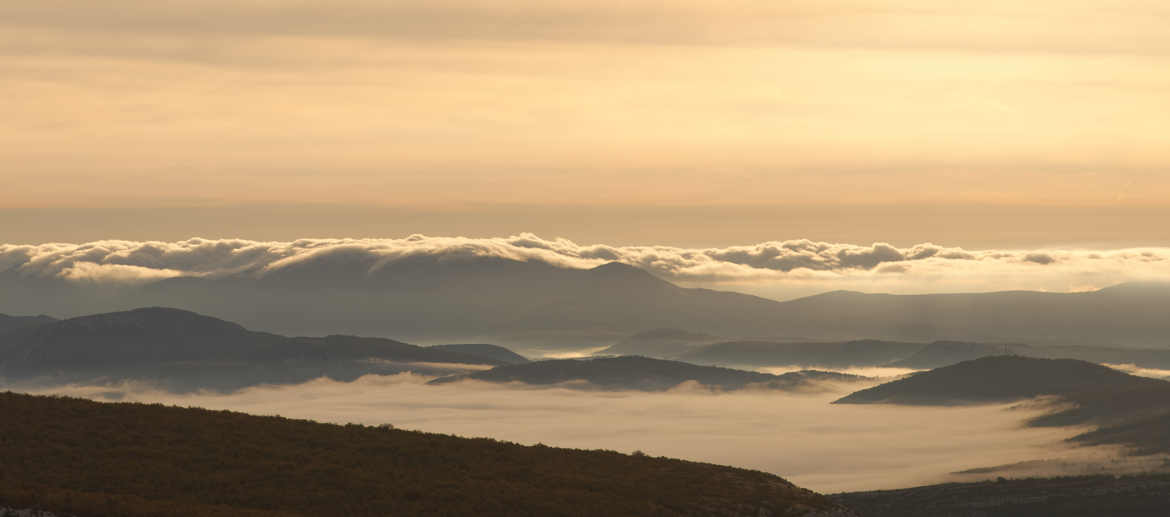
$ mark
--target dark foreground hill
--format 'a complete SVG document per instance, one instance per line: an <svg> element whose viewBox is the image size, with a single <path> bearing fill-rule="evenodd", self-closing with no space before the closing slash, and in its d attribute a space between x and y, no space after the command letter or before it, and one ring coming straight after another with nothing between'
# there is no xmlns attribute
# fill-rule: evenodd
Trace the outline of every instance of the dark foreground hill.
<svg viewBox="0 0 1170 517"><path fill-rule="evenodd" d="M526 516L591 515L847 516L851 514L826 498L770 474L707 464L605 451L572 450L353 425L343 426L219 411L137 404L110 404L82 400L0 393L0 494L0 508L37 508L92 517L199 516L353 516L424 515Z"/></svg>
<svg viewBox="0 0 1170 517"><path fill-rule="evenodd" d="M863 517L1064 517L1156 517L1170 514L1170 474L1155 475L1065 477L1061 478L1004 480L970 483L954 483L902 489L836 494L832 498L854 509Z"/></svg>
<svg viewBox="0 0 1170 517"><path fill-rule="evenodd" d="M682 362L635 356L623 356L611 358L546 360L515 365L500 366L489 370L434 379L431 384L441 384L467 379L498 383L517 382L534 385L562 385L583 389L662 391L675 387L691 380L709 388L721 390L737 390L752 387L764 389L791 390L814 389L822 382L858 382L867 378L846 374L808 370L778 375L716 367L695 365Z"/></svg>
<svg viewBox="0 0 1170 517"><path fill-rule="evenodd" d="M93 315L23 327L0 335L0 377L12 382L34 381L43 383L82 382L98 379L140 379L160 381L176 389L229 389L253 384L299 382L323 375L349 381L366 373L394 373L408 369L444 372L442 368L411 366L417 363L451 364L454 371L467 364L493 366L513 362L492 356L512 354L503 348L480 345L457 347L422 347L388 339L337 335L322 337L289 337L248 330L238 324L182 310L166 308L147 308Z"/></svg>

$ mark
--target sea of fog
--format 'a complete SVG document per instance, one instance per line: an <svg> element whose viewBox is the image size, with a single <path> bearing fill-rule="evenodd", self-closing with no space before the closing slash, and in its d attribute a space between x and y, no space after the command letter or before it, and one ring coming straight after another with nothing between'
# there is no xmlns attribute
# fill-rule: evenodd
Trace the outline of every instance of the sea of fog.
<svg viewBox="0 0 1170 517"><path fill-rule="evenodd" d="M714 393L696 386L683 386L664 393L606 392L491 384L475 381L430 386L427 377L408 373L390 376L366 376L350 383L319 379L298 385L254 387L230 394L200 393L178 395L135 384L112 386L69 386L40 391L103 400L154 402L339 423L392 424L398 428L575 448L635 451L773 472L813 491L828 492L904 487L959 479L949 473L968 469L1036 460L1077 461L1103 453L1098 449L1074 449L1062 441L1084 429L1024 427L1023 422L1036 412L1017 405L945 408L833 405L829 402L862 385L834 386L828 391L799 394L765 391Z"/></svg>

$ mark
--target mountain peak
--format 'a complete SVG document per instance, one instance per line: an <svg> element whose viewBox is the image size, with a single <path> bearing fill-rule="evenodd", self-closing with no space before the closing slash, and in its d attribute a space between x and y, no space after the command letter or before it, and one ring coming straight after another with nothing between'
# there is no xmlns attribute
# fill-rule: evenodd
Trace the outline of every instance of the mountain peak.
<svg viewBox="0 0 1170 517"><path fill-rule="evenodd" d="M590 269L590 271L611 274L632 274L636 273L641 274L650 274L642 269L628 264L616 261L612 261Z"/></svg>
<svg viewBox="0 0 1170 517"><path fill-rule="evenodd" d="M198 329L207 330L243 332L245 328L235 323L186 310L167 307L144 307L129 310L84 316L65 320L59 323L66 325L76 325L88 328L102 327L107 328L119 327L168 328L176 330L180 327L187 332Z"/></svg>
<svg viewBox="0 0 1170 517"><path fill-rule="evenodd" d="M637 279L652 280L658 283L670 283L663 280L646 270L635 266L620 262L614 261L587 270L590 274L612 278Z"/></svg>

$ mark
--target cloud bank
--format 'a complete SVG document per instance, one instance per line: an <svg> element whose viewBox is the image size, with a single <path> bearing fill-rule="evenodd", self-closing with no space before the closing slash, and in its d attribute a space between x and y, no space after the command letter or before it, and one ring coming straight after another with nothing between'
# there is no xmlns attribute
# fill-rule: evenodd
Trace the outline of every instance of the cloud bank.
<svg viewBox="0 0 1170 517"><path fill-rule="evenodd" d="M791 240L718 248L581 244L563 238L547 239L529 233L497 238L441 237L414 235L398 239L304 239L280 243L234 239L213 240L196 238L175 242L98 241L80 244L0 244L0 270L23 277L116 283L141 282L180 277L223 278L264 278L292 268L319 266L373 275L399 261L417 257L431 257L441 261L470 261L487 258L540 263L566 268L589 268L615 261L645 269L662 278L686 285L728 285L746 290L783 286L819 289L858 287L879 290L922 292L953 287L968 290L991 290L1025 288L1065 291L1092 289L1132 280L1170 280L1170 248L1136 248L1109 250L970 250L927 243L901 248L881 242L868 245Z"/></svg>

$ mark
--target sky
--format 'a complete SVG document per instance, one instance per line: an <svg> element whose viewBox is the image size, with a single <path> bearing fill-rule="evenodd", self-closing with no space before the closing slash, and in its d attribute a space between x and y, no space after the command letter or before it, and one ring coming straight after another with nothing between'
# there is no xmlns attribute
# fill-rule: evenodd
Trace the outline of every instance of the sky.
<svg viewBox="0 0 1170 517"><path fill-rule="evenodd" d="M0 243L84 242L107 239L179 241L190 237L292 240L304 237L507 236L524 232L613 245L727 246L796 239L905 246L928 242L971 249L1052 247L1108 249L1166 245L1170 234L1170 6L1153 0L931 2L924 0L761 1L431 0L374 1L180 0L169 3L48 1L0 3L0 98L6 99L0 135Z"/></svg>

